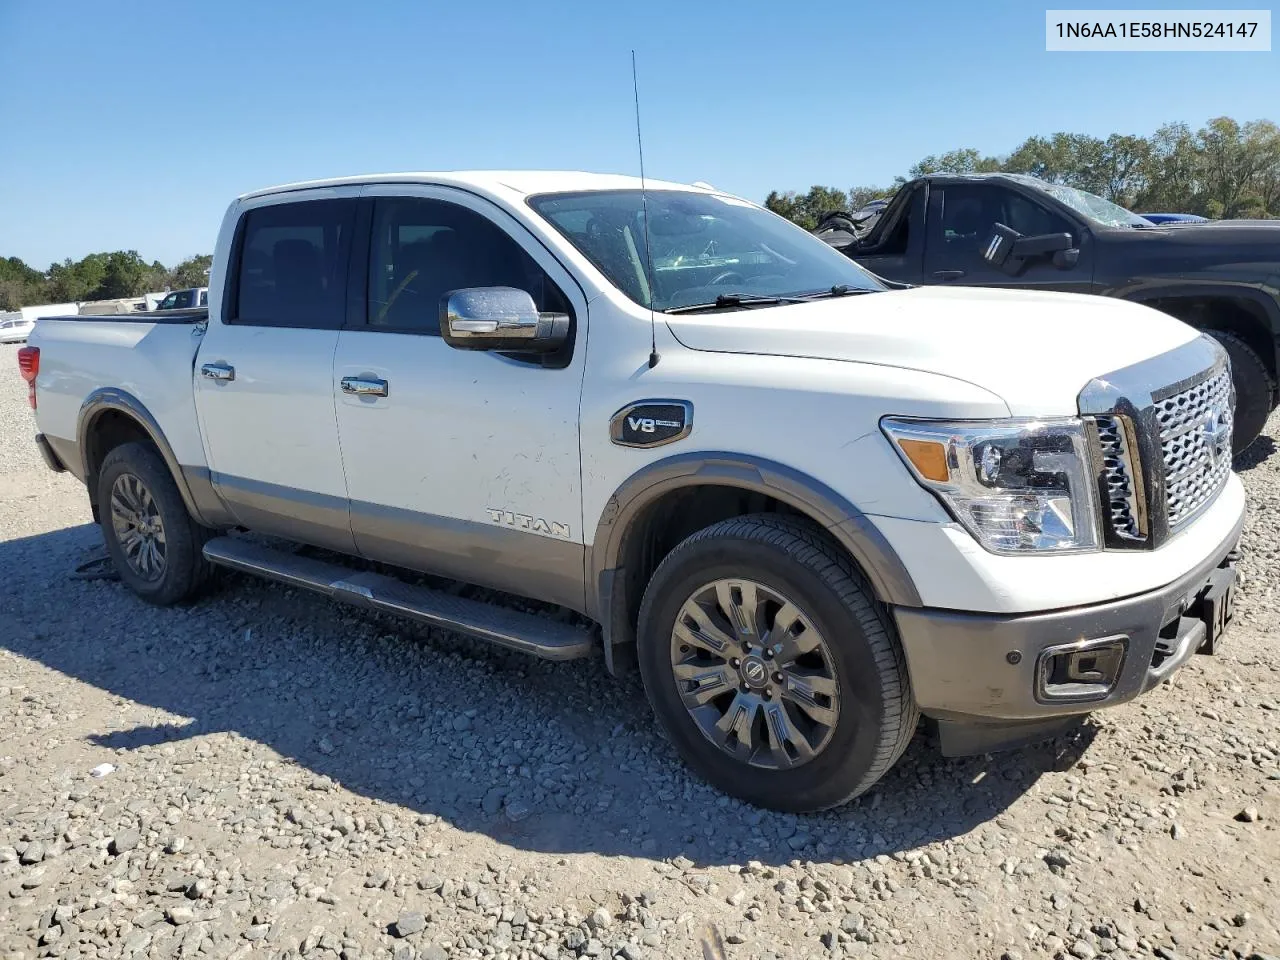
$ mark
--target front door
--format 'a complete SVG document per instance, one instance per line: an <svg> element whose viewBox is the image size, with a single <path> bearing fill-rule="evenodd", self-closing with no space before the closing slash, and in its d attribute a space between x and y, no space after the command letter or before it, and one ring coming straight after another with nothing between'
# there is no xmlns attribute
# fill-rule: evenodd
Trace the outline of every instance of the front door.
<svg viewBox="0 0 1280 960"><path fill-rule="evenodd" d="M1083 293L1091 293L1092 282L1091 240L1086 232L1057 213L1023 193L998 183L949 184L933 186L930 193L923 277L924 284L944 283ZM1048 256L1029 261L1018 276L1012 276L982 258L982 250L999 222L1028 237L1054 233L1070 233L1080 251L1076 265L1059 269Z"/></svg>
<svg viewBox="0 0 1280 960"><path fill-rule="evenodd" d="M241 524L251 528L346 552L354 552L337 428L333 390L333 359L346 307L347 273L355 229L359 187L321 193L318 199L284 202L289 195L269 197L242 216L228 261L227 296L214 310L196 361L195 398L213 483Z"/></svg>
<svg viewBox="0 0 1280 960"><path fill-rule="evenodd" d="M569 274L514 218L479 198L445 187L367 187L373 207L364 324L340 332L334 375L336 407L357 548L371 558L580 608L583 603L583 553L579 443L579 404L586 344L586 301ZM530 291L540 310L568 313L574 318L569 342L560 354L540 360L453 349L439 335L440 300L449 290L483 286L513 286Z"/></svg>

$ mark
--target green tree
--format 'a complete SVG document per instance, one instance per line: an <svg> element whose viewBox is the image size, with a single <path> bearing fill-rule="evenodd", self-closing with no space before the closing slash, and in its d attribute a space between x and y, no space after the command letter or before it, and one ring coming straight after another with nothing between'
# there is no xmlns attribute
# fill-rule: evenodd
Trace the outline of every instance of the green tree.
<svg viewBox="0 0 1280 960"><path fill-rule="evenodd" d="M0 258L0 310L15 310L21 307L41 303L45 298L47 285L44 275L16 257Z"/></svg>
<svg viewBox="0 0 1280 960"><path fill-rule="evenodd" d="M1043 180L1084 189L1136 210L1185 212L1217 217L1280 217L1280 126L1266 119L1242 123L1220 116L1194 132L1186 123L1166 123L1148 137L1118 132L1104 138L1064 131L1028 137L1005 157L986 154L971 146L926 156L893 181L890 192L913 178L934 173L976 173L1000 171L1029 174ZM771 192L768 204L780 213L807 227L822 211L813 196L826 188L812 188L807 194ZM848 208L854 209L887 192L871 186L854 186L847 192Z"/></svg>
<svg viewBox="0 0 1280 960"><path fill-rule="evenodd" d="M1100 179L1106 143L1091 136L1059 132L1048 137L1032 136L1016 148L1002 164L1001 169L1007 172L1028 174L1049 182L1095 191L1101 186Z"/></svg>
<svg viewBox="0 0 1280 960"><path fill-rule="evenodd" d="M1161 126L1148 140L1149 151L1146 163L1147 171L1144 188L1135 201L1135 209L1151 212L1177 211L1204 215L1207 211L1200 181L1201 160L1194 135L1186 123L1174 123Z"/></svg>
<svg viewBox="0 0 1280 960"><path fill-rule="evenodd" d="M143 276L141 293L164 291L169 284L170 269L156 259L146 269Z"/></svg>
<svg viewBox="0 0 1280 960"><path fill-rule="evenodd" d="M873 200L890 198L894 192L894 187L853 187L848 191L849 207L851 211L856 211Z"/></svg>
<svg viewBox="0 0 1280 960"><path fill-rule="evenodd" d="M48 270L49 292L52 302L92 300L94 293L102 284L106 274L106 264L107 254L89 254L77 263L68 258L61 263L52 264Z"/></svg>
<svg viewBox="0 0 1280 960"><path fill-rule="evenodd" d="M1209 207L1217 217L1232 218L1247 215L1265 215L1270 182L1280 164L1280 131L1271 121L1255 121L1241 125L1231 118L1220 117L1211 120L1197 134L1195 139L1202 158L1202 176Z"/></svg>
<svg viewBox="0 0 1280 960"><path fill-rule="evenodd" d="M934 173L954 173L958 174L996 172L1001 169L1000 159L992 156L984 156L975 148L960 148L937 155L929 155L910 168L909 178L914 178Z"/></svg>
<svg viewBox="0 0 1280 960"><path fill-rule="evenodd" d="M105 255L103 274L101 282L91 295L90 299L112 299L133 297L142 293L148 267L135 250L129 251L116 251Z"/></svg>
<svg viewBox="0 0 1280 960"><path fill-rule="evenodd" d="M168 277L168 283L171 288L179 288L207 286L213 258L211 254L202 254L187 258L173 268Z"/></svg>
<svg viewBox="0 0 1280 960"><path fill-rule="evenodd" d="M771 192L766 199L765 206L769 209L807 229L812 230L825 214L838 211L847 211L850 206L850 197L843 191L835 188L815 185L804 194Z"/></svg>
<svg viewBox="0 0 1280 960"><path fill-rule="evenodd" d="M1101 189L1097 191L1103 196L1122 206L1130 206L1142 193L1146 187L1151 151L1150 143L1144 138L1129 135L1111 134L1097 149L1088 178Z"/></svg>

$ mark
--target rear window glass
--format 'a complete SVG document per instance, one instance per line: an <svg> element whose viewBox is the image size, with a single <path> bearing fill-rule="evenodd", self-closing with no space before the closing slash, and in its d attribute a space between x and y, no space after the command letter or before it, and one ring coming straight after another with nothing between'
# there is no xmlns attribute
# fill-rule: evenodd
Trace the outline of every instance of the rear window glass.
<svg viewBox="0 0 1280 960"><path fill-rule="evenodd" d="M329 328L341 327L345 314L345 281L354 221L354 202L345 200L324 200L273 205L248 211L242 229L234 322L245 324Z"/></svg>

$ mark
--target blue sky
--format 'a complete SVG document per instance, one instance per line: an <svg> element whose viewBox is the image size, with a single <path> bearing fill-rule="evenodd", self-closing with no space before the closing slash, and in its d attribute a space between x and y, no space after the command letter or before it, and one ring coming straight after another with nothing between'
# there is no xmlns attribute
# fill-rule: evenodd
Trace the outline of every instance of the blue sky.
<svg viewBox="0 0 1280 960"><path fill-rule="evenodd" d="M706 181L759 201L771 190L886 182L924 155L963 145L1003 153L1034 132L1148 133L1170 119L1198 125L1214 115L1280 120L1280 54L1045 53L1043 4L1016 2L781 3L644 0L635 3L391 0L308 0L307 4L238 0L129 0L0 0L0 256L17 255L42 269L55 259L122 247L168 263L211 249L222 212L235 194L275 183L333 175L398 170L533 167L635 172L636 161L629 50L638 54L647 167L650 177Z"/></svg>

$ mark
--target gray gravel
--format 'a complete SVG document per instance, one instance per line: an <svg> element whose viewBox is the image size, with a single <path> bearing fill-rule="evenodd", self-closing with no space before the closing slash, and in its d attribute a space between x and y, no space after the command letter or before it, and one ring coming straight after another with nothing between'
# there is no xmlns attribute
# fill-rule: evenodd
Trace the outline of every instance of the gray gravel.
<svg viewBox="0 0 1280 960"><path fill-rule="evenodd" d="M81 486L45 470L30 442L33 426L11 347L0 347L0 872L0 960L104 957L406 960L695 957L710 926L730 957L1204 958L1280 955L1277 907L1280 872L1280 654L1280 459L1269 439L1243 467L1252 502L1238 619L1218 657L1197 658L1168 685L1049 744L998 757L943 761L922 734L879 789L842 810L810 818L762 813L715 793L689 776L655 729L637 683L614 683L597 660L553 666L246 578L229 577L219 590L185 609L153 610L113 583L68 578L100 545Z"/></svg>

